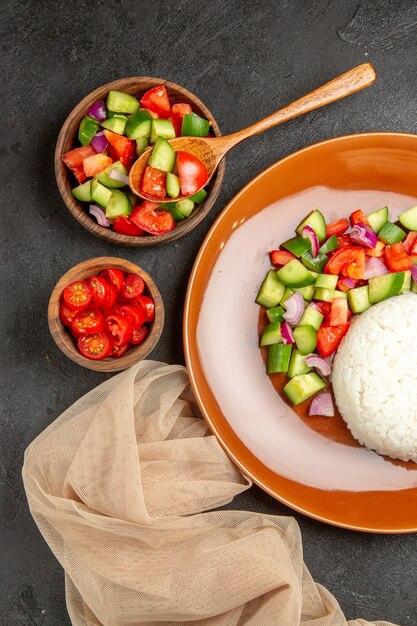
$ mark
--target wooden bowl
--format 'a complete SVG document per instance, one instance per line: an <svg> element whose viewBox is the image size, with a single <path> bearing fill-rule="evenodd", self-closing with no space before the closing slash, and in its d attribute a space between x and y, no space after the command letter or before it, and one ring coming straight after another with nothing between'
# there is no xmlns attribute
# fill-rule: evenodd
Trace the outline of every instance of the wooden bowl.
<svg viewBox="0 0 417 626"><path fill-rule="evenodd" d="M67 207L74 217L88 230L99 237L116 244L137 247L157 245L175 240L187 233L197 226L212 208L218 196L224 176L225 166L224 159L220 164L207 189L208 194L205 200L190 217L178 223L172 232L158 236L151 235L136 237L119 234L110 229L102 227L88 214L84 205L77 201L71 193L71 189L76 185L76 181L62 161L62 155L77 146L78 127L83 117L95 101L106 98L109 90L117 90L132 94L139 98L149 89L157 85L165 84L171 103L188 102L196 113L206 118L211 122L215 137L221 135L218 125L211 113L199 99L185 88L171 82L156 78L148 77L131 77L114 81L106 84L93 91L80 102L71 112L65 121L58 137L55 153L55 173L59 191Z"/></svg>
<svg viewBox="0 0 417 626"><path fill-rule="evenodd" d="M164 326L164 308L162 299L159 291L152 279L145 271L138 266L126 260L114 257L98 257L78 264L63 275L54 288L51 295L48 308L48 320L50 331L54 340L63 353L75 362L82 366L92 370L104 372L115 372L124 370L147 356L154 348L158 342ZM146 285L144 293L152 297L155 304L155 318L149 326L148 334L143 343L126 351L124 355L119 358L107 358L96 361L86 358L79 352L69 331L61 322L59 314L60 300L63 289L75 280L81 280L97 274L109 267L116 267L127 273L135 273L142 277Z"/></svg>

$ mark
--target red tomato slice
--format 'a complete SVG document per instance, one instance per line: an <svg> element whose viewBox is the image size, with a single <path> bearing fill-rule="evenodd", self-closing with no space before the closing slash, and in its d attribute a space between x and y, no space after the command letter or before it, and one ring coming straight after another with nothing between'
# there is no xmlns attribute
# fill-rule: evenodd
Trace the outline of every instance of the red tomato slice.
<svg viewBox="0 0 417 626"><path fill-rule="evenodd" d="M143 293L145 288L145 284L143 280L139 275L135 274L128 274L125 278L124 282L119 293L119 299L127 304L131 304L133 299L137 298L139 296Z"/></svg>
<svg viewBox="0 0 417 626"><path fill-rule="evenodd" d="M192 112L192 107L187 103L177 103L172 106L172 114L180 117L183 118L185 114L191 114Z"/></svg>
<svg viewBox="0 0 417 626"><path fill-rule="evenodd" d="M324 273L337 275L341 273L345 276L356 279L364 279L365 263L365 253L362 248L355 246L349 246L336 250L335 252L329 260L324 269Z"/></svg>
<svg viewBox="0 0 417 626"><path fill-rule="evenodd" d="M108 287L107 298L101 307L103 311L107 311L112 308L113 308L116 302L117 295L117 291L116 287L112 284L108 282Z"/></svg>
<svg viewBox="0 0 417 626"><path fill-rule="evenodd" d="M289 262L296 257L294 254L288 251L280 250L273 250L269 252L270 260L271 264L277 266L284 266Z"/></svg>
<svg viewBox="0 0 417 626"><path fill-rule="evenodd" d="M106 282L113 285L116 289L118 293L124 281L124 275L123 271L118 268L107 268L101 272L101 275Z"/></svg>
<svg viewBox="0 0 417 626"><path fill-rule="evenodd" d="M317 333L317 348L322 357L326 358L330 356L335 352L349 328L350 325L349 321L347 324L339 326L321 326Z"/></svg>
<svg viewBox="0 0 417 626"><path fill-rule="evenodd" d="M135 141L128 139L128 138L108 130L104 130L103 132L110 145L108 149L109 154L113 157L114 160L120 160L128 169L136 155L135 147L136 147Z"/></svg>
<svg viewBox="0 0 417 626"><path fill-rule="evenodd" d="M99 360L109 356L111 350L111 346L108 336L103 332L80 336L78 340L78 348L82 355L93 360Z"/></svg>
<svg viewBox="0 0 417 626"><path fill-rule="evenodd" d="M375 248L371 249L366 249L366 252L365 250L367 256L376 257L382 257L384 253L385 243L380 240L378 240L376 245Z"/></svg>
<svg viewBox="0 0 417 626"><path fill-rule="evenodd" d="M143 195L158 199L162 199L166 197L166 173L148 165L143 173L140 185L140 190Z"/></svg>
<svg viewBox="0 0 417 626"><path fill-rule="evenodd" d="M171 121L174 127L176 137L177 137L181 136L182 126L182 119L183 118L178 115L171 115L168 119Z"/></svg>
<svg viewBox="0 0 417 626"><path fill-rule="evenodd" d="M345 218L342 218L332 223L326 225L326 237L328 238L334 235L341 235L350 227L349 220Z"/></svg>
<svg viewBox="0 0 417 626"><path fill-rule="evenodd" d="M71 323L71 330L75 337L76 336L98 333L103 330L103 317L101 312L97 309L84 309L84 310L77 312Z"/></svg>
<svg viewBox="0 0 417 626"><path fill-rule="evenodd" d="M133 329L129 319L119 314L115 313L106 317L104 323L106 332L107 332L111 339L112 344L119 347L126 343L129 343L132 337Z"/></svg>
<svg viewBox="0 0 417 626"><path fill-rule="evenodd" d="M150 322L154 320L155 314L155 306L153 298L145 295L141 295L133 301L134 306L142 307L144 311L145 317L145 322Z"/></svg>
<svg viewBox="0 0 417 626"><path fill-rule="evenodd" d="M112 350L110 356L114 357L115 358L119 358L125 353L129 346L127 343L120 346L112 345Z"/></svg>
<svg viewBox="0 0 417 626"><path fill-rule="evenodd" d="M93 292L93 301L92 299L93 306L101 308L105 304L107 303L108 297L109 287L109 283L101 276L92 276L85 279L85 281L91 288Z"/></svg>
<svg viewBox="0 0 417 626"><path fill-rule="evenodd" d="M80 281L75 281L63 289L63 299L68 308L75 310L80 310L87 307L92 301L93 297L93 293L91 288L87 282L82 280Z"/></svg>
<svg viewBox="0 0 417 626"><path fill-rule="evenodd" d="M407 235L406 239L402 242L405 250L407 253L411 253L410 252L417 240L417 232L410 231Z"/></svg>
<svg viewBox="0 0 417 626"><path fill-rule="evenodd" d="M147 334L148 330L147 326L140 326L133 331L132 340L132 344L135 345L142 343L145 338Z"/></svg>
<svg viewBox="0 0 417 626"><path fill-rule="evenodd" d="M145 314L143 306L139 307L130 305L125 305L118 308L118 313L128 318L130 321L133 329L136 329L144 324L145 320Z"/></svg>
<svg viewBox="0 0 417 626"><path fill-rule="evenodd" d="M356 224L360 223L368 225L368 222L367 217L363 210L358 210L354 211L350 216L350 221L352 227Z"/></svg>
<svg viewBox="0 0 417 626"><path fill-rule="evenodd" d="M173 230L175 226L175 221L170 212L165 210L158 210L158 204L153 202L146 201L133 209L131 219L136 225L144 231L154 235L161 235L169 232Z"/></svg>
<svg viewBox="0 0 417 626"><path fill-rule="evenodd" d="M114 220L113 225L113 230L118 233L130 236L139 236L145 232L137 226L129 217L123 216L119 216Z"/></svg>
<svg viewBox="0 0 417 626"><path fill-rule="evenodd" d="M88 177L87 177L85 173L82 165L73 169L72 168L72 172L79 183L81 184L86 181Z"/></svg>
<svg viewBox="0 0 417 626"><path fill-rule="evenodd" d="M168 95L164 85L158 85L147 91L140 100L141 106L151 111L153 111L163 118L168 118L171 114L171 107Z"/></svg>
<svg viewBox="0 0 417 626"><path fill-rule="evenodd" d="M105 169L112 164L112 159L108 156L102 153L87 157L83 162L83 168L86 176L91 177L96 175Z"/></svg>
<svg viewBox="0 0 417 626"><path fill-rule="evenodd" d="M405 271L410 270L412 266L412 262L410 257L405 250L402 242L401 242L390 245L386 245L384 251L384 257L385 263L391 272L401 272Z"/></svg>
<svg viewBox="0 0 417 626"><path fill-rule="evenodd" d="M351 236L344 234L346 235L343 235L337 236L338 244L339 244L339 248L335 250L335 252L341 248L344 248L352 245L352 243L350 237Z"/></svg>
<svg viewBox="0 0 417 626"><path fill-rule="evenodd" d="M181 193L185 196L193 195L203 187L207 183L208 177L208 172L203 162L193 155L184 151L177 151L177 163L179 174L181 189Z"/></svg>
<svg viewBox="0 0 417 626"><path fill-rule="evenodd" d="M77 311L69 308L65 303L66 302L61 301L60 305L59 314L61 322L66 326L70 327L71 326L71 322L74 316L76 315Z"/></svg>
<svg viewBox="0 0 417 626"><path fill-rule="evenodd" d="M334 298L331 303L330 326L338 326L345 325L348 320L348 308L347 299L343 298Z"/></svg>
<svg viewBox="0 0 417 626"><path fill-rule="evenodd" d="M96 154L96 152L91 144L89 145L80 147L70 151L66 153L62 156L62 159L65 164L73 173L77 179L80 183L84 182L87 178L83 168L83 160L87 158Z"/></svg>
<svg viewBox="0 0 417 626"><path fill-rule="evenodd" d="M331 303L329 302L325 302L319 301L321 302L314 302L315 307L317 308L324 317L323 323L327 323L328 322L330 318L331 308Z"/></svg>

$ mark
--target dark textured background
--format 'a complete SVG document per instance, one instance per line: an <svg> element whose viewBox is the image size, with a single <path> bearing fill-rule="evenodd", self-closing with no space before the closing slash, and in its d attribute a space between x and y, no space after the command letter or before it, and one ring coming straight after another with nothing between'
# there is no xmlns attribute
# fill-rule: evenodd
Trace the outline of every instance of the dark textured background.
<svg viewBox="0 0 417 626"><path fill-rule="evenodd" d="M79 261L101 255L119 255L139 263L155 278L164 298L168 318L162 339L151 357L172 363L183 362L181 327L182 309L188 274L206 231L230 198L255 175L286 154L319 140L347 133L376 130L417 131L416 99L417 5L415 1L330 0L282 1L197 0L96 2L3 0L1 32L1 223L1 349L0 486L0 626L58 626L70 624L65 610L63 573L38 532L29 514L21 481L22 454L29 442L75 400L106 378L74 364L58 351L47 330L46 309L50 291L62 274ZM373 88L244 143L228 157L224 186L214 210L190 235L163 248L143 250L118 249L98 240L80 227L65 208L56 189L53 171L53 148L61 125L74 104L97 86L120 77L138 75L160 76L179 83L196 93L214 113L224 134L238 129L366 59L374 63L379 79ZM296 515L303 533L305 560L315 578L335 593L348 617L383 618L403 624L417 624L417 536L374 536L344 531ZM255 487L234 500L233 507L290 515L291 512Z"/></svg>

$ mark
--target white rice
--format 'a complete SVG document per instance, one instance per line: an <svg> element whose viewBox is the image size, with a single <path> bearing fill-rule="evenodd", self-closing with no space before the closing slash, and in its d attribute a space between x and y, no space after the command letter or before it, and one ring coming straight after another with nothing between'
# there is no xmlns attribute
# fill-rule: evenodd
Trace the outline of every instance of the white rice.
<svg viewBox="0 0 417 626"><path fill-rule="evenodd" d="M417 462L417 295L406 293L374 305L354 320L335 357L332 373L332 383L338 407L352 434L361 444L381 454L406 461L411 460Z"/></svg>

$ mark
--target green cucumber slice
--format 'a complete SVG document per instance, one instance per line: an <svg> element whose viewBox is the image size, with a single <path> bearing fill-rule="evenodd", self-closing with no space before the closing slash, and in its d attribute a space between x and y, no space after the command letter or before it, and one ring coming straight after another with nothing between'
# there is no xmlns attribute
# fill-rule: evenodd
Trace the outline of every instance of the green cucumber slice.
<svg viewBox="0 0 417 626"><path fill-rule="evenodd" d="M117 189L113 189L111 198L109 202L106 207L106 217L110 219L114 219L119 216L129 216L132 211L132 207L131 203L129 199L124 193Z"/></svg>
<svg viewBox="0 0 417 626"><path fill-rule="evenodd" d="M176 222L186 219L186 216L181 213L176 207L176 203L167 203L166 210L170 211L170 212L172 216Z"/></svg>
<svg viewBox="0 0 417 626"><path fill-rule="evenodd" d="M284 373L288 371L289 364L292 350L292 345L290 344L276 343L278 344L273 344L268 347L267 366L267 374L278 373Z"/></svg>
<svg viewBox="0 0 417 626"><path fill-rule="evenodd" d="M91 182L91 196L93 201L94 201L102 207L106 208L112 196L112 191L103 185L97 180L93 179Z"/></svg>
<svg viewBox="0 0 417 626"><path fill-rule="evenodd" d="M354 314L362 313L368 309L371 305L369 298L369 290L367 285L351 289L347 293L349 307Z"/></svg>
<svg viewBox="0 0 417 626"><path fill-rule="evenodd" d="M165 138L158 137L148 160L148 165L165 172L171 172L174 166L176 155L175 151Z"/></svg>
<svg viewBox="0 0 417 626"><path fill-rule="evenodd" d="M138 156L141 156L146 149L149 145L149 139L146 137L141 137L136 140L136 152Z"/></svg>
<svg viewBox="0 0 417 626"><path fill-rule="evenodd" d="M275 307L279 302L284 294L285 288L274 270L269 270L260 288L256 299L256 303L267 308Z"/></svg>
<svg viewBox="0 0 417 626"><path fill-rule="evenodd" d="M378 234L378 238L382 240L385 244L392 244L397 243L403 241L406 237L406 233L400 228L396 225L388 221L381 227Z"/></svg>
<svg viewBox="0 0 417 626"><path fill-rule="evenodd" d="M89 145L97 131L99 126L99 122L95 119L88 116L83 118L80 124L78 134L78 139L83 146Z"/></svg>
<svg viewBox="0 0 417 626"><path fill-rule="evenodd" d="M379 302L388 298L399 294L403 286L405 277L403 272L399 272L397 273L393 273L369 279L369 299L372 304Z"/></svg>
<svg viewBox="0 0 417 626"><path fill-rule="evenodd" d="M410 291L411 289L411 272L410 270L406 270L405 272L404 270L404 280L400 293L402 293L406 291Z"/></svg>
<svg viewBox="0 0 417 626"><path fill-rule="evenodd" d="M298 236L284 242L281 246L282 247L296 256L299 257L306 252L310 250L310 244L309 240L304 238L300 236Z"/></svg>
<svg viewBox="0 0 417 626"><path fill-rule="evenodd" d="M162 119L153 119L151 124L150 143L155 144L159 136L165 139L171 139L175 138L175 130L173 125L170 120Z"/></svg>
<svg viewBox="0 0 417 626"><path fill-rule="evenodd" d="M136 113L139 109L140 105L139 101L132 95L114 90L110 90L108 94L106 102L106 107L111 111L117 113L123 113L132 114Z"/></svg>
<svg viewBox="0 0 417 626"><path fill-rule="evenodd" d="M328 261L328 256L320 254L316 257L312 257L311 253L308 251L303 253L301 257L301 261L306 268L314 272L322 273Z"/></svg>
<svg viewBox="0 0 417 626"><path fill-rule="evenodd" d="M294 293L294 290L289 288L290 287L285 287L285 289L281 298L279 302L279 304L285 308L286 308L285 305L286 300Z"/></svg>
<svg viewBox="0 0 417 626"><path fill-rule="evenodd" d="M321 301L327 302L331 302L335 298L347 298L347 294L344 292L338 290L332 289L321 288L317 288L314 295L314 299Z"/></svg>
<svg viewBox="0 0 417 626"><path fill-rule="evenodd" d="M118 172L122 174L127 175L127 170L123 164L119 161L111 164L106 169L99 173L96 177L99 183L111 189L120 188L126 185L122 182L109 177L113 169Z"/></svg>
<svg viewBox="0 0 417 626"><path fill-rule="evenodd" d="M402 225L409 230L413 231L417 231L417 206L406 211L399 215L399 220Z"/></svg>
<svg viewBox="0 0 417 626"><path fill-rule="evenodd" d="M293 331L293 333L296 345L301 354L306 355L314 351L316 347L317 343L317 332L312 326L308 325L304 326L298 325Z"/></svg>
<svg viewBox="0 0 417 626"><path fill-rule="evenodd" d="M382 208L368 215L367 214L367 219L369 226L373 229L375 233L379 233L381 229L388 220L389 214L387 205Z"/></svg>
<svg viewBox="0 0 417 626"><path fill-rule="evenodd" d="M305 356L300 353L299 350L294 349L292 352L291 358L287 373L290 378L294 378L296 376L302 375L306 374L312 370L312 367L308 366L305 362Z"/></svg>
<svg viewBox="0 0 417 626"><path fill-rule="evenodd" d="M151 128L152 118L149 112L145 109L138 111L129 118L126 123L125 131L128 138L135 140L144 137L149 137L151 132Z"/></svg>
<svg viewBox="0 0 417 626"><path fill-rule="evenodd" d="M204 201L207 196L207 191L206 191L203 189L202 189L192 196L191 195L188 199L192 200L195 204L200 204Z"/></svg>
<svg viewBox="0 0 417 626"><path fill-rule="evenodd" d="M111 131L117 134L122 135L124 134L127 121L128 118L126 116L119 114L115 114L113 117L102 122L101 121L101 126L106 129Z"/></svg>
<svg viewBox="0 0 417 626"><path fill-rule="evenodd" d="M166 185L167 195L172 198L177 198L180 193L180 182L179 177L175 175L168 171L166 179Z"/></svg>
<svg viewBox="0 0 417 626"><path fill-rule="evenodd" d="M319 249L319 253L323 255L327 255L330 252L335 250L339 248L339 243L336 235L332 235Z"/></svg>
<svg viewBox="0 0 417 626"><path fill-rule="evenodd" d="M324 274L320 274L316 280L315 286L318 288L332 289L336 289L336 287L338 280L338 276L336 275Z"/></svg>
<svg viewBox="0 0 417 626"><path fill-rule="evenodd" d="M184 218L186 218L190 216L194 208L194 202L189 199L190 198L186 198L184 199L179 201L175 203L175 206L178 211L182 214Z"/></svg>
<svg viewBox="0 0 417 626"><path fill-rule="evenodd" d="M293 259L280 269L277 274L282 283L290 287L304 287L314 283L315 279L301 262L296 259Z"/></svg>
<svg viewBox="0 0 417 626"><path fill-rule="evenodd" d="M91 191L91 180L87 180L86 182L72 189L72 193L75 198L80 201L85 202L92 202Z"/></svg>
<svg viewBox="0 0 417 626"><path fill-rule="evenodd" d="M260 343L261 347L279 343L282 341L281 328L281 323L277 321L271 323L266 326L262 334Z"/></svg>
<svg viewBox="0 0 417 626"><path fill-rule="evenodd" d="M308 306L305 310L300 320L299 325L302 326L310 326L316 330L320 328L324 318L323 314L313 306Z"/></svg>
<svg viewBox="0 0 417 626"><path fill-rule="evenodd" d="M322 241L326 239L326 223L324 217L320 211L314 209L300 224L296 230L297 234L301 235L303 228L308 224L314 231L319 241Z"/></svg>
<svg viewBox="0 0 417 626"><path fill-rule="evenodd" d="M283 321L284 310L281 306L277 305L279 306L273 307L271 308L266 311L266 315L269 321L272 322L279 322Z"/></svg>
<svg viewBox="0 0 417 626"><path fill-rule="evenodd" d="M185 114L183 119L181 133L182 136L190 136L203 137L208 135L210 130L210 125L207 119L201 117L194 113L189 114Z"/></svg>
<svg viewBox="0 0 417 626"><path fill-rule="evenodd" d="M298 405L310 398L327 385L314 371L307 374L296 376L287 383L283 389L288 398L294 405Z"/></svg>
<svg viewBox="0 0 417 626"><path fill-rule="evenodd" d="M305 301L310 301L313 299L315 290L315 286L316 285L312 284L305 287L298 288L294 288L294 291L300 293Z"/></svg>

